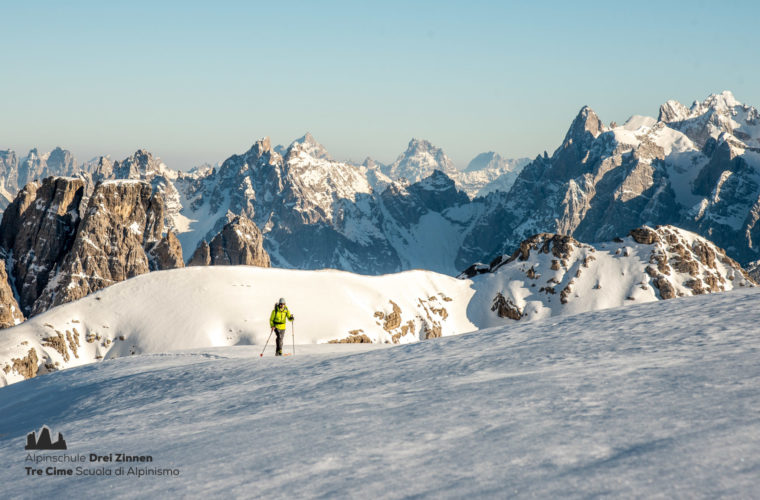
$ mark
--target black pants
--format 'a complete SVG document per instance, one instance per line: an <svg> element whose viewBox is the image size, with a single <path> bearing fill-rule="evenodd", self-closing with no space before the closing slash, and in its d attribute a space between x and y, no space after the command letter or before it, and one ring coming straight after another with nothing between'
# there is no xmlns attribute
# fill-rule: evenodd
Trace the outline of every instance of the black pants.
<svg viewBox="0 0 760 500"><path fill-rule="evenodd" d="M275 328L276 340L276 355L282 355L283 341L285 334L285 328L281 329Z"/></svg>

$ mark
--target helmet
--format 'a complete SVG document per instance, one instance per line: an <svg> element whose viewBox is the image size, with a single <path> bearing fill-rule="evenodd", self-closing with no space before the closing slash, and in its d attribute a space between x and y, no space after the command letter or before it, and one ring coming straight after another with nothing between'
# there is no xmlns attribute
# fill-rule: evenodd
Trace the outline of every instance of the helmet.
<svg viewBox="0 0 760 500"><path fill-rule="evenodd" d="M285 305L286 303L285 298L280 298L278 302L278 304L280 304Z"/></svg>

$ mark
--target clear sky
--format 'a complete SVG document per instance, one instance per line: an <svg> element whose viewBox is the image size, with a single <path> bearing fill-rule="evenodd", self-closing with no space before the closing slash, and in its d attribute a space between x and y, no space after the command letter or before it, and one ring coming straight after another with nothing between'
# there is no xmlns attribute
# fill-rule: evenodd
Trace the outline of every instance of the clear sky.
<svg viewBox="0 0 760 500"><path fill-rule="evenodd" d="M393 161L412 137L431 140L463 168L477 153L493 150L507 157L533 156L557 146L580 107L590 105L605 122L626 120L632 114L657 116L659 105L669 98L689 104L721 90L731 90L739 101L760 107L760 3L753 1L520 2L446 1L278 1L274 2L212 1L0 1L0 149L11 148L24 155L32 146L47 151L58 145L71 150L80 161L105 153L119 160L139 148L148 148L172 167L184 169L205 162L213 163L247 150L256 139L269 135L274 143L287 144L309 130L338 159Z"/></svg>

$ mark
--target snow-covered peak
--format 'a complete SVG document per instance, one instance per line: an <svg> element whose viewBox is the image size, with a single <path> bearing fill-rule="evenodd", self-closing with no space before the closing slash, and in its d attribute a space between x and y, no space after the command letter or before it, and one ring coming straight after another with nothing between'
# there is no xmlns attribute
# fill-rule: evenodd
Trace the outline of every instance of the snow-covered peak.
<svg viewBox="0 0 760 500"><path fill-rule="evenodd" d="M681 131L691 138L700 148L705 146L710 139L721 140L722 134L727 134L732 146L742 149L746 147L760 147L760 113L756 108L743 104L737 100L731 92L726 90L718 94L711 94L703 102L695 101L689 109L677 101L670 100L661 106L659 120L671 127Z"/></svg>
<svg viewBox="0 0 760 500"><path fill-rule="evenodd" d="M484 169L501 168L506 164L506 161L498 154L492 151L481 153L471 160L463 172L470 172L484 170Z"/></svg>
<svg viewBox="0 0 760 500"><path fill-rule="evenodd" d="M630 131L637 131L641 129L647 128L651 128L658 121L653 118L648 116L636 115L632 115L622 126L623 128Z"/></svg>
<svg viewBox="0 0 760 500"><path fill-rule="evenodd" d="M456 169L452 161L441 149L436 147L426 140L420 140L412 138L409 143L405 152L400 155L392 164L388 166L385 173L393 179L406 179L410 182L416 182L430 175L434 170L440 170L451 176L455 175Z"/></svg>
<svg viewBox="0 0 760 500"><path fill-rule="evenodd" d="M313 158L332 161L331 157L324 146L317 141L308 131L305 135L292 142L288 149L289 154L295 155L304 153Z"/></svg>
<svg viewBox="0 0 760 500"><path fill-rule="evenodd" d="M707 109L711 109L722 112L727 112L733 107L742 105L734 96L732 92L727 90L725 90L718 94L712 94L702 103L695 101L692 106L692 113L701 114Z"/></svg>

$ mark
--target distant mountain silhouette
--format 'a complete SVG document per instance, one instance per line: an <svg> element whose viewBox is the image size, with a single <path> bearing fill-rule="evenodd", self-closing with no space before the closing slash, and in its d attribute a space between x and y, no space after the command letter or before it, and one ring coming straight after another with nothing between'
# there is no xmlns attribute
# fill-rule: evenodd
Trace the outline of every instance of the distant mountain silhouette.
<svg viewBox="0 0 760 500"><path fill-rule="evenodd" d="M67 448L66 443L61 433L58 433L58 440L54 443L52 442L49 428L44 425L37 439L35 431L31 432L27 435L27 443L25 449L28 450L66 450Z"/></svg>

